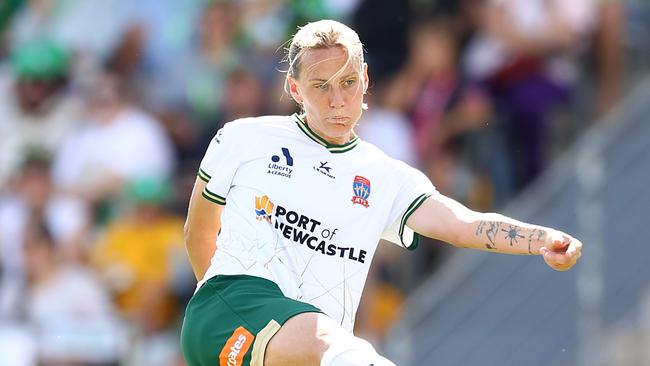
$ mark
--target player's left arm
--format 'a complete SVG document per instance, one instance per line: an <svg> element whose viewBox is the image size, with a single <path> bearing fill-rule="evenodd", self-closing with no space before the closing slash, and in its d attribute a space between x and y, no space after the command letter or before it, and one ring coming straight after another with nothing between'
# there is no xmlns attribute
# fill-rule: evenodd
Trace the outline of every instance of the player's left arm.
<svg viewBox="0 0 650 366"><path fill-rule="evenodd" d="M519 254L542 255L546 263L552 268L559 271L565 271L571 268L581 256L582 243L568 234L551 228L525 223L497 213L482 213L471 210L458 202L441 194L430 196L408 219L407 226L419 234L444 241L458 247L470 248L509 254Z"/></svg>

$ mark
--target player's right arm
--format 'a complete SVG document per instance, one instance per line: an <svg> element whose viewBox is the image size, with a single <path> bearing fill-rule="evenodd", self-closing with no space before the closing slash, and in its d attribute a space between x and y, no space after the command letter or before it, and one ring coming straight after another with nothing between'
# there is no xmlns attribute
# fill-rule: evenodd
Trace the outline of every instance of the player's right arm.
<svg viewBox="0 0 650 366"><path fill-rule="evenodd" d="M441 194L436 194L425 200L408 219L407 225L417 233L436 239L442 240L456 246L510 254L521 254L542 255L546 263L555 270L564 271L575 265L581 254L582 243L578 240L565 233L551 228L525 223L497 213L483 213L474 211L454 200Z"/></svg>
<svg viewBox="0 0 650 366"><path fill-rule="evenodd" d="M211 259L217 248L216 239L221 226L221 215L225 206L213 203L201 195L208 183L197 176L191 196L188 211L187 217L184 228L185 243L190 263L197 280L201 280L205 274L210 265Z"/></svg>

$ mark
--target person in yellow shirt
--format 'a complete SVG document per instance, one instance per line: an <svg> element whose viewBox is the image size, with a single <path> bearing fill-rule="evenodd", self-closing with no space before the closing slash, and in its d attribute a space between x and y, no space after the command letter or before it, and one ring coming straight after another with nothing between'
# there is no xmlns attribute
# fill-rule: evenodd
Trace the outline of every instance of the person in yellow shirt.
<svg viewBox="0 0 650 366"><path fill-rule="evenodd" d="M146 332L153 332L166 328L175 318L178 308L177 300L172 287L177 261L173 258L183 258L184 253L183 240L183 220L168 212L164 205L169 195L169 186L167 182L154 179L141 179L130 183L127 188L127 195L132 205L125 213L109 223L91 255L94 264L112 289L118 309L127 320L134 322Z"/></svg>

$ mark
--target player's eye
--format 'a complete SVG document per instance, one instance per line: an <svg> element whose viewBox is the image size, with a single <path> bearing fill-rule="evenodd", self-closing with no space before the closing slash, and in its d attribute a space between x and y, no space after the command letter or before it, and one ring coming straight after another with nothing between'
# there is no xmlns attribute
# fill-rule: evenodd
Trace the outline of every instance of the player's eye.
<svg viewBox="0 0 650 366"><path fill-rule="evenodd" d="M329 86L329 84L325 83L321 84L318 84L314 85L314 87L320 90L328 90Z"/></svg>
<svg viewBox="0 0 650 366"><path fill-rule="evenodd" d="M344 85L347 86L351 86L355 84L356 80L356 79L352 78L354 79L348 79L344 81Z"/></svg>

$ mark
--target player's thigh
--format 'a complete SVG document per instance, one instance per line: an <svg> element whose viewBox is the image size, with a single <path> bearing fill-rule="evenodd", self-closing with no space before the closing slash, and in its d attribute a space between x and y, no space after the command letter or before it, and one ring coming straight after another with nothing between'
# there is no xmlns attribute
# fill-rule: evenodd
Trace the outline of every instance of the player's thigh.
<svg viewBox="0 0 650 366"><path fill-rule="evenodd" d="M340 341L348 338L353 340L353 336L327 316L321 313L307 312L295 316L287 320L267 344L264 360L264 366L319 366L323 354L334 341Z"/></svg>
<svg viewBox="0 0 650 366"><path fill-rule="evenodd" d="M217 365L262 366L268 342L282 327L287 321L301 313L317 313L321 311L312 305L285 297L277 285L271 281L258 277L242 275L218 275L209 280L194 294L186 309L181 335L181 344L183 353L188 365L195 366Z"/></svg>

